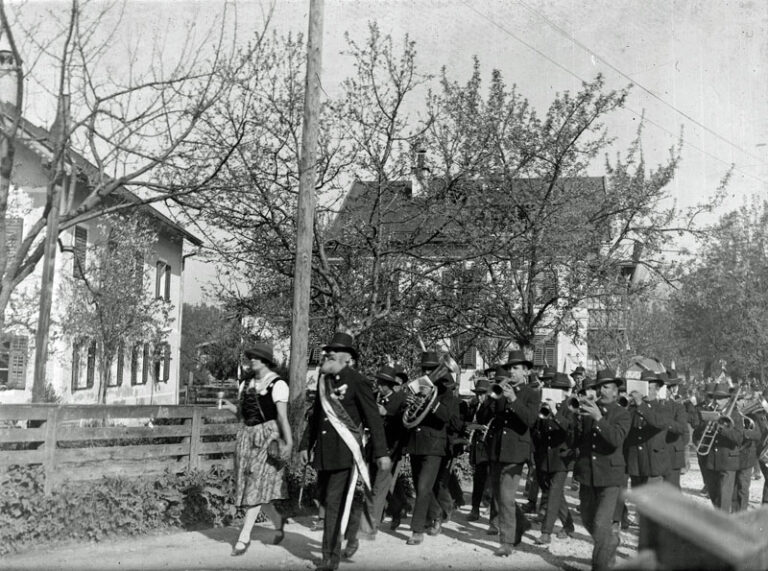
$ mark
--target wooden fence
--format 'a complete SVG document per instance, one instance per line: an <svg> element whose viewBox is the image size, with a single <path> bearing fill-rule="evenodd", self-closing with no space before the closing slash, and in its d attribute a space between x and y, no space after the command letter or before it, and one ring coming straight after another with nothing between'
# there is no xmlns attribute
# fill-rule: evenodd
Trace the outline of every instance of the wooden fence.
<svg viewBox="0 0 768 571"><path fill-rule="evenodd" d="M234 437L239 426L233 414L229 411L197 406L128 405L0 405L0 471L14 465L42 465L45 472L45 489L48 494L54 486L64 481L97 479L106 476L132 477L156 474L169 470L179 473L187 469L208 469L215 464L230 468L235 445Z"/></svg>

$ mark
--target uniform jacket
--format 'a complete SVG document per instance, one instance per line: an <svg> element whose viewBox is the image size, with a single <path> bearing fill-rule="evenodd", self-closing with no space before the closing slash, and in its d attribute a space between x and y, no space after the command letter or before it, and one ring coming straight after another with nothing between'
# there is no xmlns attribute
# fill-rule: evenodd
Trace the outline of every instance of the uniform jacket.
<svg viewBox="0 0 768 571"><path fill-rule="evenodd" d="M437 456L445 456L449 453L448 438L449 425L454 430L459 429L462 424L459 414L459 399L454 395L453 391L448 389L443 385L438 384L438 395L435 407L418 426L410 429L407 442L408 453L412 455Z"/></svg>
<svg viewBox="0 0 768 571"><path fill-rule="evenodd" d="M384 424L384 428L387 444L390 454L399 457L405 443L404 441L407 435L402 423L402 416L406 405L405 403L406 397L405 393L400 391L396 392L392 392L388 397L384 397L379 400L383 405L387 413L382 417ZM393 461L398 459L393 456Z"/></svg>
<svg viewBox="0 0 768 571"><path fill-rule="evenodd" d="M741 453L740 447L744 440L744 424L743 417L739 411L735 410L732 415L733 423L730 428L723 427L719 428L717 435L709 452L705 457L699 457L700 465L706 469L717 471L735 471L739 469ZM698 444L708 423L702 420L692 435L694 443Z"/></svg>
<svg viewBox="0 0 768 571"><path fill-rule="evenodd" d="M563 403L558 403L556 414L549 418L543 419L539 418L535 426L533 434L534 446L534 454L536 470L544 473L567 472L573 468L576 456L576 452L572 445L573 425L576 415Z"/></svg>
<svg viewBox="0 0 768 571"><path fill-rule="evenodd" d="M471 465L482 464L488 462L488 456L485 438L485 434L483 430L478 429L473 432L469 444L469 460ZM477 414L480 409L480 401L473 398L468 407L465 420L471 423L478 423L477 418ZM490 397L486 397L487 401Z"/></svg>
<svg viewBox="0 0 768 571"><path fill-rule="evenodd" d="M760 428L755 419L752 419L754 423L754 427L750 429L745 428L744 433L744 441L741 446L739 470L743 470L748 469L754 466L758 456L758 448L762 440Z"/></svg>
<svg viewBox="0 0 768 571"><path fill-rule="evenodd" d="M631 476L641 476L646 477L663 476L671 470L671 464L667 441L667 432L671 417L671 409L663 401L655 400L630 407L631 421L630 429L624 444L627 467L627 473Z"/></svg>
<svg viewBox="0 0 768 571"><path fill-rule="evenodd" d="M631 417L628 411L614 402L610 404L599 404L603 417L597 422L590 416L581 416L575 421L574 439L579 452L574 469L574 478L583 485L595 487L622 486L626 481L623 445L631 426Z"/></svg>
<svg viewBox="0 0 768 571"><path fill-rule="evenodd" d="M341 402L344 408L356 426L363 424L369 429L373 458L379 458L388 454L383 424L370 383L358 371L346 366L338 375L326 375L325 379L331 390L348 385ZM300 450L310 450L315 447L314 463L317 470L338 470L353 467L353 460L351 452L331 424L322 408L319 394L315 399L314 406L301 442Z"/></svg>
<svg viewBox="0 0 768 571"><path fill-rule="evenodd" d="M490 461L515 464L529 461L532 450L532 443L531 430L537 419L541 401L541 392L524 385L520 390L515 401L510 403L505 397L494 399L489 397L480 408L477 414L477 419L480 424L486 424L492 421L486 437L486 442L488 457Z"/></svg>
<svg viewBox="0 0 768 571"><path fill-rule="evenodd" d="M686 464L687 447L690 433L690 429L687 412L685 406L680 401L674 400L668 400L664 402L668 409L668 421L666 440L670 462L670 467L674 470L684 468Z"/></svg>

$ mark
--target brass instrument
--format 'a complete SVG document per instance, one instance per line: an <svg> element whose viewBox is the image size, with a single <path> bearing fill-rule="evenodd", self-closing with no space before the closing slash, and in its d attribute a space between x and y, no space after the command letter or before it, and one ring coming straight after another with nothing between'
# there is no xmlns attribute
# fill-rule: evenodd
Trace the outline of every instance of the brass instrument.
<svg viewBox="0 0 768 571"><path fill-rule="evenodd" d="M567 400L566 403L569 409L570 410L575 413L579 413L582 412L582 404L585 402L594 402L596 399L596 397L589 395L585 395L587 396L572 397Z"/></svg>
<svg viewBox="0 0 768 571"><path fill-rule="evenodd" d="M752 430L755 428L756 424L754 420L747 416L743 416L744 424L744 429L747 430Z"/></svg>
<svg viewBox="0 0 768 571"><path fill-rule="evenodd" d="M409 383L409 387L414 386L419 387L419 392L414 392L412 401L407 406L403 414L402 421L405 428L408 429L418 426L432 409L437 398L438 392L434 382L447 374L451 374L454 378L458 378L457 371L461 369L450 356L444 355L439 366L429 373Z"/></svg>
<svg viewBox="0 0 768 571"><path fill-rule="evenodd" d="M738 398L741 391L740 385L731 397L723 409L719 418L708 422L705 427L700 440L696 445L696 451L698 455L705 456L709 453L721 428L733 426L732 414L735 409Z"/></svg>
<svg viewBox="0 0 768 571"><path fill-rule="evenodd" d="M625 395L620 395L617 399L617 404L622 407L627 409L630 405L630 403L629 398Z"/></svg>
<svg viewBox="0 0 768 571"><path fill-rule="evenodd" d="M526 384L524 380L519 382L515 384L512 384L513 379L509 378L505 378L505 379L497 383L491 384L491 392L489 396L492 398L497 399L501 398L503 395L504 387L511 385L515 392L519 392L524 384Z"/></svg>
<svg viewBox="0 0 768 571"><path fill-rule="evenodd" d="M538 418L542 419L546 419L550 418L554 415L555 411L553 410L551 405L547 402L542 402L540 409L539 408Z"/></svg>

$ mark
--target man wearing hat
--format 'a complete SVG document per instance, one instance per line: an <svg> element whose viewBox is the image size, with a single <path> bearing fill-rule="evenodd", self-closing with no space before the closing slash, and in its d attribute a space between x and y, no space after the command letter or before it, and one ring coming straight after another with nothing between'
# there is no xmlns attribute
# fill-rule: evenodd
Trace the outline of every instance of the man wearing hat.
<svg viewBox="0 0 768 571"><path fill-rule="evenodd" d="M618 535L612 532L612 521L621 487L625 479L625 460L623 452L623 445L630 428L631 420L629 412L617 404L618 388L624 381L610 369L598 371L595 384L600 398L596 401L583 398L580 403L579 416L575 423L575 444L579 451L574 470L574 476L580 484L579 492L582 521L593 539L592 568L598 571L612 568L619 541Z"/></svg>
<svg viewBox="0 0 768 571"><path fill-rule="evenodd" d="M349 530L348 537L356 537L356 529L346 530L347 523L353 524L360 519L351 516L347 508L354 493L357 480L361 479L366 490L370 493L371 483L362 448L362 424L369 429L372 446L372 455L379 470L388 471L391 467L384 427L370 383L350 363L359 357L352 336L338 331L329 344L323 347L324 354L313 413L305 431L300 448L300 458L306 464L310 450L314 448L314 463L318 473L319 500L325 509L325 515L322 546L322 562L318 568L325 570L337 569L340 561L342 535ZM355 539L347 545L347 555L351 556L358 547ZM354 509L362 509L356 503Z"/></svg>
<svg viewBox="0 0 768 571"><path fill-rule="evenodd" d="M425 532L431 535L438 535L441 531L443 514L449 514L452 510L452 502L447 489L441 490L441 476L447 469L449 461L448 429L451 424L460 425L458 400L453 391L453 379L451 373L446 373L433 381L439 392L432 409L418 425L410 429L407 442L407 448L410 458L416 497L411 522L412 535L407 541L407 545L420 545L423 541ZM440 363L436 352L423 352L421 359L422 371L426 374L435 370ZM415 397L408 395L409 401ZM438 496L444 503L439 503Z"/></svg>
<svg viewBox="0 0 768 571"><path fill-rule="evenodd" d="M755 414L745 415L744 440L742 444L739 448L739 466L735 475L735 479L732 512L746 511L749 504L749 493L752 477L753 470L758 458L760 444L762 441L762 436L758 423L758 419ZM745 420L749 417L749 421Z"/></svg>
<svg viewBox="0 0 768 571"><path fill-rule="evenodd" d="M557 538L573 537L575 530L574 522L565 498L565 483L568 473L573 467L575 459L575 452L570 445L574 415L565 404L571 389L570 378L564 373L555 372L550 383L550 388L559 392L560 397L558 402L543 402L540 415L534 429L535 459L538 478L543 491L544 515L541 527L541 535L535 542L540 545L550 544L555 521L559 517L563 527Z"/></svg>
<svg viewBox="0 0 768 571"><path fill-rule="evenodd" d="M740 462L740 447L744 440L744 418L735 407L730 416L729 426L718 423L716 435L707 454L703 455L699 454L699 460L705 485L713 505L730 514L732 506L736 472L739 468ZM730 400L731 394L729 385L725 382L717 382L713 389L713 397L717 412L723 412ZM693 438L695 443L700 443L710 424L703 419L694 431Z"/></svg>
<svg viewBox="0 0 768 571"><path fill-rule="evenodd" d="M639 381L647 384L647 397L637 390L629 393L630 403L631 425L625 444L627 469L633 489L649 482L661 481L670 469L670 458L667 442L667 431L671 421L670 408L658 398L659 392L665 384L661 374L651 370L643 370Z"/></svg>
<svg viewBox="0 0 768 571"><path fill-rule="evenodd" d="M471 510L467 518L468 521L478 521L480 517L479 511L488 482L488 457L484 441L485 431L483 426L477 423L477 413L487 397L491 385L487 378L483 377L476 380L473 390L475 396L470 404L471 424L477 425L472 433L469 445L469 461L473 469L473 481Z"/></svg>
<svg viewBox="0 0 768 571"><path fill-rule="evenodd" d="M570 375L574 382L574 392L578 392L581 388L586 375L585 369L581 366L577 366L574 370Z"/></svg>
<svg viewBox="0 0 768 571"><path fill-rule="evenodd" d="M666 375L667 397L666 403L669 421L666 440L670 461L670 469L664 477L664 480L680 489L680 480L681 470L686 467L687 455L687 448L690 435L687 412L684 405L678 397L679 379L675 370L669 370Z"/></svg>
<svg viewBox="0 0 768 571"><path fill-rule="evenodd" d="M533 446L531 452L531 456L528 463L528 477L526 482L527 504L523 508L524 513L535 513L536 511L541 479L538 474L538 466L535 460L536 456L535 451L537 444L535 431L532 431ZM549 387L552 381L558 373L555 367L547 366L543 368L541 373L537 375L532 372L529 375L529 387L540 392L543 387ZM540 508L539 518L543 520L545 507L547 502L546 492L542 492L542 499Z"/></svg>
<svg viewBox="0 0 768 571"><path fill-rule="evenodd" d="M536 422L541 401L541 393L526 386L532 363L520 349L509 353L508 361L497 373L491 396L478 411L478 423L490 424L486 440L490 464L490 472L495 502L498 507L498 525L500 533L500 546L493 554L505 557L511 555L522 534L522 530L518 528L518 509L515 502L517 489L524 465L530 458L532 450L531 428Z"/></svg>

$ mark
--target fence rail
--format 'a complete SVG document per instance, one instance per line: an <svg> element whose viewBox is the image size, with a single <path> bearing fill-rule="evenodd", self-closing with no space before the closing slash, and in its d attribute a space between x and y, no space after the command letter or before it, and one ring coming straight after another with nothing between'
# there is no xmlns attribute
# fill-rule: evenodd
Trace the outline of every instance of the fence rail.
<svg viewBox="0 0 768 571"><path fill-rule="evenodd" d="M158 474L168 470L179 472L189 469L207 469L214 465L230 467L235 446L234 437L238 427L234 415L228 411L196 406L154 405L0 405L0 471L14 465L42 465L45 473L45 490L48 494L56 485L66 481L90 480L112 475L131 477Z"/></svg>

